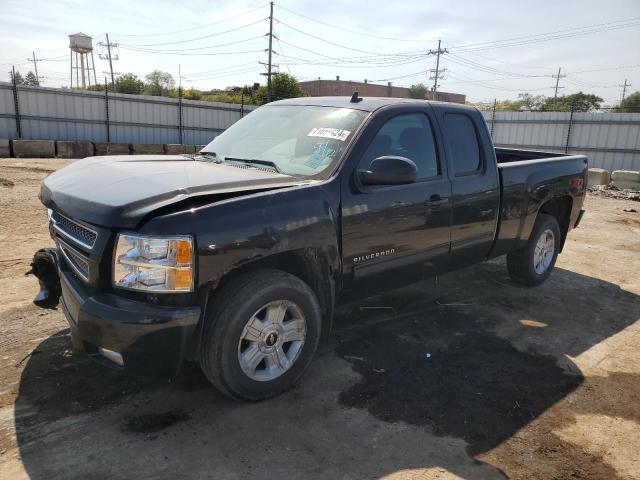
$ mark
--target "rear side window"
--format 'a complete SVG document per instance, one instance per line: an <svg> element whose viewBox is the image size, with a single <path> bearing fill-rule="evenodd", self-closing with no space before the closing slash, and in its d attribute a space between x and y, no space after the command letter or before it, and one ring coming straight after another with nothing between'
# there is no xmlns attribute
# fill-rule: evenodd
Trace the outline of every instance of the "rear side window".
<svg viewBox="0 0 640 480"><path fill-rule="evenodd" d="M369 166L372 160L381 156L400 156L408 158L414 162L418 169L418 179L430 178L438 175L439 171L433 134L430 123L426 115L422 114L402 114L388 120L380 129L370 144L364 155L361 165L365 168Z"/></svg>
<svg viewBox="0 0 640 480"><path fill-rule="evenodd" d="M455 176L463 176L477 173L481 167L481 156L475 128L472 121L467 115L459 114L445 114L445 125L448 142L449 150L452 156L452 160Z"/></svg>

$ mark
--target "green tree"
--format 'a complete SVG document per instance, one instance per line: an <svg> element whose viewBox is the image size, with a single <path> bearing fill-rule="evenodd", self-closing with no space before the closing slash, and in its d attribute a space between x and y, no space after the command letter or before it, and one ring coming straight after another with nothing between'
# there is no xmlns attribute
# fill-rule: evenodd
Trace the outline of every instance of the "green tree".
<svg viewBox="0 0 640 480"><path fill-rule="evenodd" d="M145 86L144 82L140 79L135 74L131 73L127 73L118 76L115 80L115 90L117 93L132 94L142 94L144 90Z"/></svg>
<svg viewBox="0 0 640 480"><path fill-rule="evenodd" d="M39 86L39 82L37 78L33 72L29 71L25 77L24 81L24 85L27 86Z"/></svg>
<svg viewBox="0 0 640 480"><path fill-rule="evenodd" d="M157 96L168 96L175 86L175 81L173 77L170 73L157 70L155 70L146 75L146 82L144 90L145 94Z"/></svg>
<svg viewBox="0 0 640 480"><path fill-rule="evenodd" d="M24 83L24 79L20 73L20 72L16 70L15 73L15 83L18 85L23 85ZM10 71L10 81L13 81L13 75Z"/></svg>
<svg viewBox="0 0 640 480"><path fill-rule="evenodd" d="M423 83L419 83L415 85L411 85L409 88L409 94L410 98L417 99L425 99L428 91L428 89Z"/></svg>
<svg viewBox="0 0 640 480"><path fill-rule="evenodd" d="M191 100L201 100L203 96L201 91L193 88L189 89L184 90L183 94L183 98Z"/></svg>
<svg viewBox="0 0 640 480"><path fill-rule="evenodd" d="M585 112L599 109L604 99L592 94L586 94L580 91L580 92L574 94L553 98L549 98L544 102L544 111L569 111L573 108L574 111L581 112Z"/></svg>
<svg viewBox="0 0 640 480"><path fill-rule="evenodd" d="M617 111L622 112L640 112L640 91L637 91L624 99L618 106Z"/></svg>
<svg viewBox="0 0 640 480"><path fill-rule="evenodd" d="M540 111L546 108L546 102L549 100L543 95L532 95L529 93L522 93L518 95L518 101L514 102L511 106L515 108L509 108L512 109L517 110ZM517 108L514 107L519 104Z"/></svg>
<svg viewBox="0 0 640 480"><path fill-rule="evenodd" d="M274 101L289 98L304 97L305 93L300 86L299 82L294 76L284 73L277 73L272 76L272 96L271 100ZM255 94L257 104L262 105L267 103L268 95L267 86L264 85L259 87Z"/></svg>
<svg viewBox="0 0 640 480"><path fill-rule="evenodd" d="M182 89L182 98L190 100L200 100L204 98L201 91L196 89L190 88L192 89ZM169 96L172 98L179 98L179 89L175 88L170 92Z"/></svg>

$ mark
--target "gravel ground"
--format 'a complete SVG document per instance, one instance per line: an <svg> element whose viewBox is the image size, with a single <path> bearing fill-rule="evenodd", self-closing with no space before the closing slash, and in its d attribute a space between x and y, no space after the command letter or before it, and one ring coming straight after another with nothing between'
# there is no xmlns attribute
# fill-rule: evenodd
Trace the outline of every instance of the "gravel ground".
<svg viewBox="0 0 640 480"><path fill-rule="evenodd" d="M65 164L62 160L0 160L0 334L0 478L266 478L416 479L421 478L640 478L640 215L635 201L588 196L583 224L571 234L550 281L534 289L511 284L502 258L339 308L334 335L322 349L299 387L277 398L259 404L228 401L209 386L195 365L187 364L179 377L171 381L133 378L110 371L71 351L66 323L60 310L39 310L30 303L37 290L37 280L25 274L34 251L49 243L45 213L37 198L39 183L49 172Z"/></svg>

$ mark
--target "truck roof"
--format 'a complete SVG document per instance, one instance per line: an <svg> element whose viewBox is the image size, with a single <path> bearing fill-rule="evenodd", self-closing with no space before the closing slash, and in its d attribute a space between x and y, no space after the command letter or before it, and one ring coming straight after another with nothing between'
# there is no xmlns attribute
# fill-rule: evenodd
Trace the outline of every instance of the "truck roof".
<svg viewBox="0 0 640 480"><path fill-rule="evenodd" d="M474 110L474 108L469 106L459 104L436 101L405 98L379 97L359 97L362 99L357 103L350 103L351 96L325 96L323 97L300 97L276 101L271 103L271 105L296 105L321 106L357 109L370 112L382 107L390 105L406 105L410 104L421 105L427 104L443 106L445 105L450 108L458 108L468 110Z"/></svg>

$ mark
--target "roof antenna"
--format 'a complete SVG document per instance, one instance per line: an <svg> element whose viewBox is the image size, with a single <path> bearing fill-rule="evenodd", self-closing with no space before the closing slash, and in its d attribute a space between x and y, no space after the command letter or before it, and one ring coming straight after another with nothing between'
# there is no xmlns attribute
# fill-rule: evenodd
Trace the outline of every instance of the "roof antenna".
<svg viewBox="0 0 640 480"><path fill-rule="evenodd" d="M357 91L353 93L350 100L350 103L357 103L363 100L362 98L358 96L358 92Z"/></svg>

